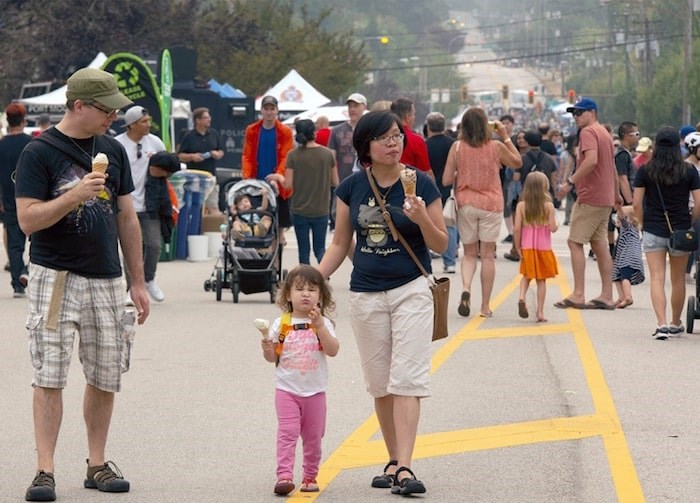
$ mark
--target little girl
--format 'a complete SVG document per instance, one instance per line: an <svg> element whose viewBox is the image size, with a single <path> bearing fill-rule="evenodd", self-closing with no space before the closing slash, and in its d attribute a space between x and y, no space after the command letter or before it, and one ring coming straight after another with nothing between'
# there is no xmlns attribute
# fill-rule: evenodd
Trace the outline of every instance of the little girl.
<svg viewBox="0 0 700 503"><path fill-rule="evenodd" d="M618 290L618 299L614 305L618 308L624 308L633 304L631 286L642 283L645 279L642 255L642 242L638 222L634 217L632 206L624 206L618 216L619 235L616 246L616 252L613 259L612 280Z"/></svg>
<svg viewBox="0 0 700 503"><path fill-rule="evenodd" d="M549 182L546 176L541 172L530 172L526 178L520 200L517 205L514 223L514 237L513 241L521 257L520 272L523 276L520 285L518 312L521 319L529 316L525 299L531 279L536 280L537 288L537 322L545 322L543 310L546 291L546 279L554 277L558 274L557 261L551 247L551 234L559 228L555 216L555 211L549 191Z"/></svg>
<svg viewBox="0 0 700 503"><path fill-rule="evenodd" d="M275 402L278 419L277 448L277 480L273 492L283 496L294 490L293 473L296 445L300 434L303 442L303 478L300 490L304 492L318 492L319 488L316 481L321 457L321 440L325 433L326 411L326 391L328 379L326 356L336 356L340 345L335 336L333 323L324 315L335 308L329 288L319 271L308 265L301 265L290 271L278 295L277 303L283 313L270 327L269 336L262 340L263 357L268 361L276 363L276 389Z"/></svg>

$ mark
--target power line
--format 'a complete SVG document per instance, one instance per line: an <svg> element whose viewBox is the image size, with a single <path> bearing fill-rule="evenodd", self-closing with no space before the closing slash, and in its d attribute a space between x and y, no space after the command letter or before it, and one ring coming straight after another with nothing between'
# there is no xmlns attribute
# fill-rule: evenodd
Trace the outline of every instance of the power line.
<svg viewBox="0 0 700 503"><path fill-rule="evenodd" d="M538 57L557 56L576 54L581 53L592 52L631 45L637 45L639 41L628 41L621 43L616 43L602 44L595 46L582 47L555 51L549 51L545 53L529 54L521 54L520 58L525 59ZM417 61L413 64L405 66L369 68L367 71L397 70L403 70L415 68L434 68L456 66L463 64L473 64L496 63L500 62L505 58L501 57L494 57L494 58L466 61L443 63L426 63L422 64ZM658 41L682 39L683 34L672 34L674 35L658 36L654 39Z"/></svg>

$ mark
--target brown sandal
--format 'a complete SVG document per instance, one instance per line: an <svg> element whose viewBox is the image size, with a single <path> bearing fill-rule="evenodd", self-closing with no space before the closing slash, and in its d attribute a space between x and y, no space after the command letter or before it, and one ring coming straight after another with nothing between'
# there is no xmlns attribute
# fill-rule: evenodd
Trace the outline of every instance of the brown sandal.
<svg viewBox="0 0 700 503"><path fill-rule="evenodd" d="M529 317L529 314L526 303L523 299L522 301L518 301L518 312L520 317L525 319Z"/></svg>

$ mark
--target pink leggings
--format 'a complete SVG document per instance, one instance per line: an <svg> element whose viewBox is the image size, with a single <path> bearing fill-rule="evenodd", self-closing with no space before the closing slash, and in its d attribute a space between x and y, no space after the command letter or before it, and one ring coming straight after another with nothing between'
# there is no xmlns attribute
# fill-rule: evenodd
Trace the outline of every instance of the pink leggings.
<svg viewBox="0 0 700 503"><path fill-rule="evenodd" d="M303 442L303 478L317 478L321 456L321 442L325 432L326 412L326 398L325 391L309 397L300 397L285 391L276 389L275 400L278 422L277 447L277 479L293 479L294 460L297 441L300 435Z"/></svg>

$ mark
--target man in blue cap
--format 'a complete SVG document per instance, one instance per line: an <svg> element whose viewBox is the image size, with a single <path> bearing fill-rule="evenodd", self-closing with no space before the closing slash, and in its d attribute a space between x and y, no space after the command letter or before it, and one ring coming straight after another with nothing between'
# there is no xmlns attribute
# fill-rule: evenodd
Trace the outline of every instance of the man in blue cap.
<svg viewBox="0 0 700 503"><path fill-rule="evenodd" d="M612 261L608 246L608 222L612 209L622 203L619 190L619 180L616 175L613 140L609 132L598 122L597 105L592 99L583 97L574 106L567 108L567 112L572 113L577 126L580 131L578 164L576 170L562 185L560 191L560 199L575 186L577 194L577 199L572 212L568 241L574 278L574 289L570 296L555 303L555 307L566 308L613 310ZM587 303L585 299L585 268L586 260L583 246L589 242L596 256L602 285L600 295Z"/></svg>

